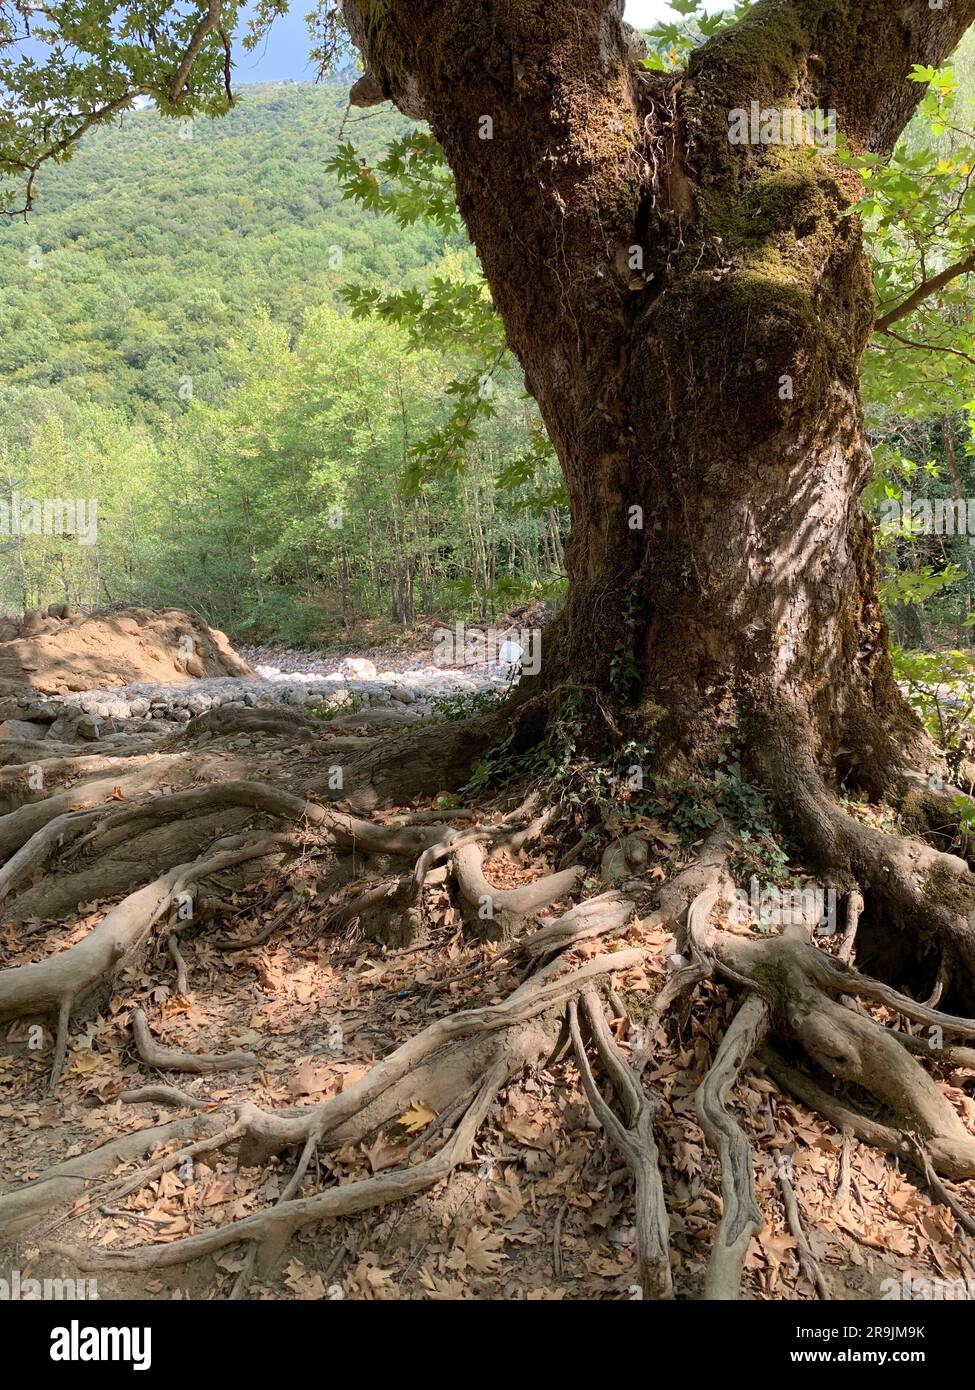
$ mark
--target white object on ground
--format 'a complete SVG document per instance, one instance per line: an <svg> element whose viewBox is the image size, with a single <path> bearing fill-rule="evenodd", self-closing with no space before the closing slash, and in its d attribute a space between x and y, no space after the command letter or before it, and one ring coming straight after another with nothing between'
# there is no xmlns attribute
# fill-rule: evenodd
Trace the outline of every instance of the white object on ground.
<svg viewBox="0 0 975 1390"><path fill-rule="evenodd" d="M508 670L513 671L519 666L524 649L519 643L509 639L500 645L497 663Z"/></svg>

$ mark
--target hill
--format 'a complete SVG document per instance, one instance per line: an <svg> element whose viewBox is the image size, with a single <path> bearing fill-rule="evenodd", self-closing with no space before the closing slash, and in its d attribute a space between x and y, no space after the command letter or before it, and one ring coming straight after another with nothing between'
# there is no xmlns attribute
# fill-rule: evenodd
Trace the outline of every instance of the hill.
<svg viewBox="0 0 975 1390"><path fill-rule="evenodd" d="M0 224L0 380L12 384L59 388L76 400L115 406L140 419L178 411L190 385L194 396L216 400L223 385L218 349L261 303L273 318L296 331L308 306L335 303L341 283L361 279L393 288L417 282L444 251L443 235L426 225L402 229L388 220L367 222L343 197L335 179L324 171L346 119L346 86L285 83L246 85L231 113L218 120L174 121L151 109L127 113L115 127L91 131L68 164L46 170L30 221ZM345 130L368 156L410 127L398 113L382 109L367 117L353 116Z"/></svg>

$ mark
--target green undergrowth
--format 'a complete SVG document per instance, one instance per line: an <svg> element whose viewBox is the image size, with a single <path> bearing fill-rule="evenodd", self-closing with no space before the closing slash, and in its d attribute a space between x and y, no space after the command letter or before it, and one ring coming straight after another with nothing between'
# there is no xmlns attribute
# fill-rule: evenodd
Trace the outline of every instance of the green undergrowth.
<svg viewBox="0 0 975 1390"><path fill-rule="evenodd" d="M721 755L712 770L673 779L654 770L658 760L652 747L635 740L623 740L608 752L592 753L587 749L587 724L579 698L565 700L560 717L549 723L545 737L527 749L517 747L515 731L483 757L462 794L468 796L520 781L543 790L548 800L559 806L570 831L594 843L603 838L643 830L671 857L701 841L723 820L732 830L738 844L731 869L738 876L758 875L765 881L784 883L790 876L790 859L765 792L747 778L736 750Z"/></svg>

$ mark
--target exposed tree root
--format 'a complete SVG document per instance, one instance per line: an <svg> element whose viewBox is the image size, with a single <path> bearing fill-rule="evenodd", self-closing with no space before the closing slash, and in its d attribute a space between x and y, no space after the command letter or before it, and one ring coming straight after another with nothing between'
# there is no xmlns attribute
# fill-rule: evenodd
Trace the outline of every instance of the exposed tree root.
<svg viewBox="0 0 975 1390"><path fill-rule="evenodd" d="M561 959L519 988L501 1004L463 1011L434 1021L342 1093L320 1104L295 1111L267 1113L247 1104L238 1108L236 1118L215 1133L210 1125L205 1137L160 1159L98 1199L111 1204L200 1153L212 1152L240 1140L240 1163L263 1162L285 1148L302 1147L299 1171L302 1176L316 1145L329 1137L344 1143L352 1133L361 1136L396 1113L406 1099L396 1084L407 1078L411 1089L421 1086L425 1098L437 1092L439 1105L456 1104L461 1087L469 1090L472 1059L477 1069L479 1093L454 1133L436 1156L417 1165L327 1191L311 1198L290 1198L269 1211L231 1223L220 1229L154 1249L94 1255L75 1251L73 1256L82 1268L151 1268L180 1263L241 1240L265 1242L286 1239L300 1226L409 1196L442 1179L464 1157L499 1087L522 1068L529 1056L541 1057L547 1036L544 1031L527 1036L523 1026L555 1006L561 1006L601 976L643 963L643 951L626 950L595 958L567 971ZM465 1040L494 1037L494 1045L471 1056L462 1048ZM435 1064L432 1077L420 1082L421 1064L428 1058ZM0 1198L0 1232L4 1229L4 1204L9 1198ZM186 1129L170 1128L166 1137L182 1137ZM289 1185L297 1193L300 1180ZM457 1052L446 1045L461 1043Z"/></svg>
<svg viewBox="0 0 975 1390"><path fill-rule="evenodd" d="M958 961L969 984L966 993L975 1000L975 881L966 860L904 836L892 834L861 823L838 805L827 788L810 752L812 743L802 718L795 710L784 709L772 720L763 720L756 759L776 793L799 838L819 864L849 875L876 908L885 910L895 926L926 938L941 952L946 968Z"/></svg>
<svg viewBox="0 0 975 1390"><path fill-rule="evenodd" d="M488 1071L475 1100L450 1138L435 1156L418 1165L327 1190L312 1197L284 1200L266 1211L168 1245L114 1252L99 1252L55 1246L51 1250L73 1260L80 1268L92 1270L128 1269L142 1271L178 1265L244 1240L265 1247L265 1258L269 1263L299 1228L408 1198L443 1180L468 1155L476 1134L505 1078L505 1065L499 1061Z"/></svg>
<svg viewBox="0 0 975 1390"><path fill-rule="evenodd" d="M174 822L181 824L196 813L242 808L306 824L333 841L372 852L418 856L413 873L397 887L403 910L416 918L419 893L431 864L461 844L492 834L513 839L532 830L520 830L510 817L496 831L485 828L459 832L441 824L383 827L325 807L261 782L226 781L100 811L72 809L41 821L30 837L0 871L0 886L11 887L47 857L67 836L90 853L101 853L128 840L147 827ZM271 836L250 844L242 837L223 851L171 868L148 885L130 894L78 945L45 961L0 973L0 1019L55 1012L58 1019L51 1083L53 1089L64 1064L71 1011L116 974L119 966L145 942L152 928L199 880L286 846L289 839ZM543 881L546 887L513 890L512 902L529 907L551 901L578 883L580 870ZM186 992L186 972L174 930L166 940L177 967L179 988Z"/></svg>
<svg viewBox="0 0 975 1390"><path fill-rule="evenodd" d="M377 937L389 945L410 946L420 931L420 895L425 885L431 881L437 862L450 858L449 873L456 881L471 924L479 936L506 939L512 936L527 916L572 891L582 877L582 869L544 877L520 889L500 890L489 884L482 871L486 846L516 850L541 834L548 820L548 815L525 821L526 806L520 806L493 825L476 825L458 829L425 823L430 819L411 817L387 829L388 844L400 849L403 835L420 836L418 843L427 842L411 873L375 885L335 910L326 925L338 929L359 919L365 936Z"/></svg>
<svg viewBox="0 0 975 1390"><path fill-rule="evenodd" d="M72 844L41 874L32 874L30 882L21 886L2 907L4 917L18 924L35 919L63 919L89 903L123 896L151 878L158 877L176 864L193 860L216 841L244 832L255 816L244 808L185 817L156 826L144 827L103 854L91 851L75 852ZM242 882L248 874L246 867L235 871Z"/></svg>
<svg viewBox="0 0 975 1390"><path fill-rule="evenodd" d="M580 867L572 868L538 879L524 887L502 890L493 887L483 874L484 848L476 842L467 842L455 850L453 857L454 873L471 923L486 937L505 940L515 935L526 917L571 894L586 872Z"/></svg>
<svg viewBox="0 0 975 1390"><path fill-rule="evenodd" d="M761 998L752 994L744 1002L726 1033L711 1067L696 1094L697 1113L708 1141L718 1153L721 1165L722 1215L715 1237L705 1283L705 1297L714 1300L733 1300L739 1297L744 1257L751 1239L765 1224L755 1196L751 1151L745 1134L728 1110L729 1094L743 1067L762 1040L768 1028L768 1008Z"/></svg>
<svg viewBox="0 0 975 1390"><path fill-rule="evenodd" d="M231 703L214 708L190 720L184 728L169 736L163 747L179 748L194 744L203 734L219 737L265 733L297 740L312 737L314 732L303 712L291 711L280 707L266 708L254 708L243 704Z"/></svg>
<svg viewBox="0 0 975 1390"><path fill-rule="evenodd" d="M570 1000L568 1006L568 1024L583 1084L593 1110L613 1143L623 1155L634 1177L636 1196L636 1224L638 1267L643 1296L648 1299L668 1299L673 1291L669 1249L669 1225L653 1128L654 1117L658 1107L648 1096L616 1046L606 1022L601 1001L595 992L587 991L582 1000L591 1036L600 1060L623 1107L624 1121L620 1120L599 1092L586 1052L579 1026L576 1000Z"/></svg>
<svg viewBox="0 0 975 1390"><path fill-rule="evenodd" d="M55 1012L59 1019L51 1086L55 1086L64 1061L67 1029L73 1009L113 978L123 961L131 956L146 940L154 924L166 913L175 899L195 883L226 868L268 854L281 844L280 837L273 836L231 846L200 860L178 866L131 895L118 905L77 945L37 963L20 966L0 972L0 1020Z"/></svg>
<svg viewBox="0 0 975 1390"><path fill-rule="evenodd" d="M766 1047L757 1052L757 1059L784 1091L824 1117L840 1132L847 1132L863 1142L886 1152L905 1157L909 1156L909 1143L899 1130L863 1114L838 1098L812 1077L786 1061L774 1048Z"/></svg>
<svg viewBox="0 0 975 1390"><path fill-rule="evenodd" d="M38 869L42 867L55 852L63 850L85 831L98 817L98 811L75 811L62 814L42 825L19 850L12 854L0 870L0 904Z"/></svg>
<svg viewBox="0 0 975 1390"><path fill-rule="evenodd" d="M596 897L583 901L557 919L522 938L518 947L533 961L543 961L581 942L610 934L622 928L632 918L634 910L633 900L618 890L611 890Z"/></svg>
<svg viewBox="0 0 975 1390"><path fill-rule="evenodd" d="M123 796L130 798L165 784L168 778L190 769L185 759L178 755L158 755L135 770L111 777L82 782L66 790L35 799L0 818L0 858L5 862L48 823L64 814L100 805ZM194 776L200 776L200 767L198 763L192 771Z"/></svg>
<svg viewBox="0 0 975 1390"><path fill-rule="evenodd" d="M710 943L720 968L736 981L747 980L771 1011L777 1033L799 1044L820 1070L869 1092L902 1132L922 1136L937 1170L955 1178L975 1177L975 1141L934 1080L889 1031L864 1013L843 1007L834 996L858 994L885 1002L902 1001L906 1011L944 1028L970 1037L974 1022L940 1015L876 982L851 973L812 946L801 929L791 929L781 936L760 941L713 930Z"/></svg>
<svg viewBox="0 0 975 1390"><path fill-rule="evenodd" d="M318 735L302 717L223 706L166 741L168 752L149 759L77 760L89 781L0 815L0 895L13 919L36 904L31 879L54 862L70 870L48 884L53 902L90 889L98 864L115 866L105 881L114 887L141 855L152 880L128 892L83 939L41 961L0 971L0 1020L46 1015L57 1018L51 1085L65 1066L71 1021L142 949L156 928L187 989L179 932L204 923L198 886L235 868L299 851L333 866L318 895L295 896L254 936L209 941L228 952L260 947L306 902L331 904L326 923L408 946L421 932L432 883L453 885L471 935L506 940L505 950L446 980L451 986L480 974L487 989L521 971L521 983L505 999L436 1018L336 1094L316 1104L266 1110L249 1103L210 1111L209 1102L165 1084L134 1088L122 1101L203 1111L121 1139L0 1197L0 1235L21 1234L78 1203L131 1218L118 1204L184 1162L235 1148L240 1166L260 1165L288 1152L291 1172L275 1205L180 1240L128 1250L67 1251L81 1269L168 1268L241 1242L248 1253L232 1296L241 1297L255 1271L269 1268L297 1229L411 1197L443 1180L468 1157L499 1090L572 1050L590 1107L634 1178L638 1274L645 1298L673 1297L667 1210L654 1126L659 1104L639 1080L657 1040L685 1024L697 986L709 978L737 995L737 1010L695 1095L699 1121L720 1162L722 1209L703 1290L709 1299L738 1298L748 1243L765 1225L755 1191L750 1140L733 1113L733 1088L753 1056L785 1090L843 1130L908 1162L968 1230L971 1219L944 1181L975 1178L975 1140L923 1060L975 1067L975 1020L937 1007L975 993L975 879L962 859L861 823L833 802L818 773L782 733L763 749L804 841L847 891L844 929L835 957L818 948L801 926L772 935L722 929L719 910L732 891L733 826L717 825L692 863L663 883L649 918L644 839L621 836L603 866L613 886L544 922L540 911L575 894L589 871L576 861L518 887L498 888L486 877L485 863L501 850L514 853L551 830L551 813L532 799L511 811L410 810L385 825L261 781L239 779L191 750L196 737L244 731L300 740ZM370 810L382 789L409 783L411 796L449 784L445 769L470 763L488 726L423 729L392 741L388 776L380 741L347 740L359 754L350 805ZM925 1002L854 968L879 911L928 936L941 952L937 986ZM398 1168L321 1190L321 1152L363 1141L403 1115L417 1097L436 1117L412 1137ZM662 948L669 970L637 1013L647 1038L628 1059L607 1023L604 1001L624 1021L631 996L612 979L647 964L641 931L672 931L674 942ZM252 1053L203 1054L162 1047L137 1007L131 1025L141 1061L164 1072L204 1074L256 1065ZM778 1166L780 1198L802 1270L821 1298L829 1291L811 1250L788 1171ZM192 841L191 858L159 872L144 845L176 829ZM73 760L57 756L50 771L70 775ZM355 885L336 903L334 886L352 875ZM422 749L419 779L407 764ZM117 1172L147 1156L145 1167Z"/></svg>
<svg viewBox="0 0 975 1390"><path fill-rule="evenodd" d="M489 716L412 729L397 737L378 740L355 760L349 771L350 803L358 813L369 812L387 800L399 804L419 796L434 795L445 788L461 786L467 781L483 753L506 738L511 731L503 714L493 714ZM327 779L323 779L317 790L327 792Z"/></svg>
<svg viewBox="0 0 975 1390"><path fill-rule="evenodd" d="M25 805L41 801L50 796L66 779L94 780L101 774L113 774L131 772L159 756L156 747L149 751L71 756L70 749L63 755L51 756L49 749L44 755L26 762L3 762L3 755L6 750L0 745L0 811L6 815Z"/></svg>
<svg viewBox="0 0 975 1390"><path fill-rule="evenodd" d="M124 1104L155 1104L172 1108L202 1109L207 1107L208 1101L192 1096L174 1087L162 1085L149 1085L123 1091L119 1098Z"/></svg>
<svg viewBox="0 0 975 1390"><path fill-rule="evenodd" d="M245 1052L230 1052L222 1054L198 1054L167 1048L157 1043L150 1031L147 1018L141 1009L134 1009L131 1018L133 1034L140 1060L148 1066L161 1070L195 1074L207 1074L215 1072L245 1069L256 1066L259 1060L254 1054Z"/></svg>
<svg viewBox="0 0 975 1390"><path fill-rule="evenodd" d="M115 1170L120 1164L134 1161L168 1143L186 1139L194 1139L206 1133L217 1133L227 1118L219 1111L203 1115L196 1115L132 1133L113 1140L94 1150L51 1167L37 1179L0 1196L0 1237L12 1238L34 1229L47 1218L54 1218L82 1197L91 1181Z"/></svg>
<svg viewBox="0 0 975 1390"><path fill-rule="evenodd" d="M803 1228L798 1204L789 1174L788 1165L779 1157L775 1167L788 1227L797 1244L797 1251L802 1271L815 1288L820 1298L829 1299L829 1292L818 1264L809 1247Z"/></svg>
<svg viewBox="0 0 975 1390"><path fill-rule="evenodd" d="M970 1235L975 1235L975 1221L961 1205L941 1180L935 1171L928 1152L916 1138L911 1135L911 1140L917 1162L931 1191L937 1200L949 1209L966 1232Z"/></svg>
<svg viewBox="0 0 975 1390"><path fill-rule="evenodd" d="M864 906L863 896L856 889L848 894L846 906L846 918L844 934L837 952L837 958L848 965L852 959L855 942L860 919Z"/></svg>

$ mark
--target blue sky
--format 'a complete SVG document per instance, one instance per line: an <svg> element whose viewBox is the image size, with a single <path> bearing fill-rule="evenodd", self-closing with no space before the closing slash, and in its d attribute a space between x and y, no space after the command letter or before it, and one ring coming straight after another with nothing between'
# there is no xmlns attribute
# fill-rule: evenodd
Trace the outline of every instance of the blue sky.
<svg viewBox="0 0 975 1390"><path fill-rule="evenodd" d="M254 81L295 80L312 80L314 74L308 62L308 37L304 18L309 6L294 0L291 10L284 16L276 20L267 39L257 50L248 53L239 48L236 53L235 79L238 84ZM664 0L626 0L626 19L634 25L646 26L663 17L675 17ZM707 0L707 9L720 9L727 0Z"/></svg>

